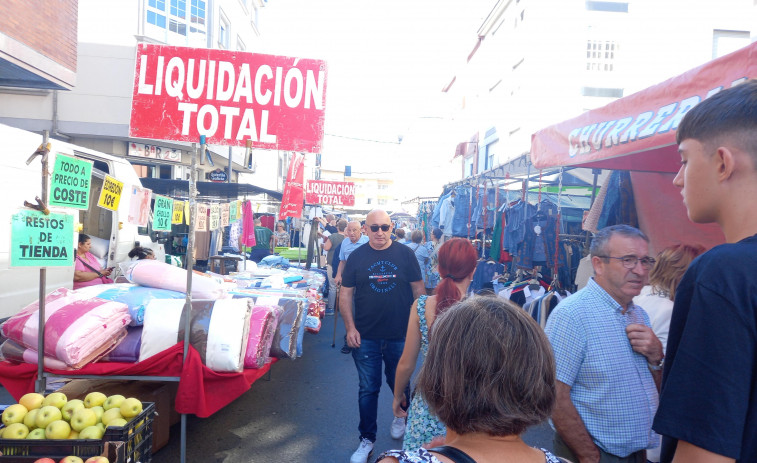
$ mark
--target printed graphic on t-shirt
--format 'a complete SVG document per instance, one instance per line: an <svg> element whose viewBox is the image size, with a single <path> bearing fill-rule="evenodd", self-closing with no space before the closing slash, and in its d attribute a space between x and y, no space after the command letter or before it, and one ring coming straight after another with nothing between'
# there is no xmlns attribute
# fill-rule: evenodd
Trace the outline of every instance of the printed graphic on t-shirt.
<svg viewBox="0 0 757 463"><path fill-rule="evenodd" d="M397 276L398 267L393 263L389 261L378 261L370 266L368 269L368 278L370 283L370 287L377 293L385 293L389 292L397 286Z"/></svg>

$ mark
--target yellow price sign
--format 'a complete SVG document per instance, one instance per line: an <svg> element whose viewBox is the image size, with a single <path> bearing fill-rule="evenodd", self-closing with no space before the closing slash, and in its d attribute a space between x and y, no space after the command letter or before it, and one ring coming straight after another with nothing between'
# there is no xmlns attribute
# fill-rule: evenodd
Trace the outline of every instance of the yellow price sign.
<svg viewBox="0 0 757 463"><path fill-rule="evenodd" d="M120 181L106 174L98 202L98 206L109 210L116 211L118 208L124 184Z"/></svg>
<svg viewBox="0 0 757 463"><path fill-rule="evenodd" d="M172 224L183 224L183 219L185 207L183 201L174 200L173 207Z"/></svg>
<svg viewBox="0 0 757 463"><path fill-rule="evenodd" d="M191 224L190 223L190 205L189 201L185 201L184 204L184 214L183 212L184 218L184 223L187 225Z"/></svg>

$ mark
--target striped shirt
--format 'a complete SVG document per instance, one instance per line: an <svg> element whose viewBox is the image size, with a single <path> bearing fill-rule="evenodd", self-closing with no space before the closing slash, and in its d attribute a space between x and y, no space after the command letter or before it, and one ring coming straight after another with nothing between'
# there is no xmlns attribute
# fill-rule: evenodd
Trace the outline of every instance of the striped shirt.
<svg viewBox="0 0 757 463"><path fill-rule="evenodd" d="M554 351L557 369L557 379L571 387L571 399L596 445L609 453L623 458L637 451L659 445L659 437L650 429L658 403L658 393L645 357L633 351L625 331L627 325L635 323L650 326L649 318L642 308L632 305L623 315L621 306L592 278L586 287L562 301L549 317L545 330Z"/></svg>

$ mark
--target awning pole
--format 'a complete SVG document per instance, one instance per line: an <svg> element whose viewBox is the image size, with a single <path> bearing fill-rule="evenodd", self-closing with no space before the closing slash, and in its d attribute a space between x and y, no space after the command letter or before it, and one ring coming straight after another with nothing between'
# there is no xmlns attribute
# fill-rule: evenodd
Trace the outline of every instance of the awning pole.
<svg viewBox="0 0 757 463"><path fill-rule="evenodd" d="M46 280L46 267L41 267L39 271L38 326L38 371L35 389L37 393L44 394L46 387L46 379L44 376L44 352L45 322L46 318L45 314ZM49 133L46 129L43 133L43 142L40 148L41 153L41 187L42 185L41 198L43 207L47 207L48 199L48 184L47 180L48 172L48 156L46 150L50 151L48 145ZM31 157L27 163L31 162Z"/></svg>

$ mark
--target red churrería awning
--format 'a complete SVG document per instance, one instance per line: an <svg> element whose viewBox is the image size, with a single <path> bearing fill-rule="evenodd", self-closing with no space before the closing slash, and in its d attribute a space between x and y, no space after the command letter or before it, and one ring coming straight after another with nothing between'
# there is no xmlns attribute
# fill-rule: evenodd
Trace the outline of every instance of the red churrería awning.
<svg viewBox="0 0 757 463"><path fill-rule="evenodd" d="M538 168L561 166L577 166L609 169L657 172L675 172L681 167L675 139L675 131L686 112L705 98L750 78L757 78L757 42L746 47L641 91L615 101L605 106L585 113L580 116L540 130L532 136L531 157L533 164Z"/></svg>

